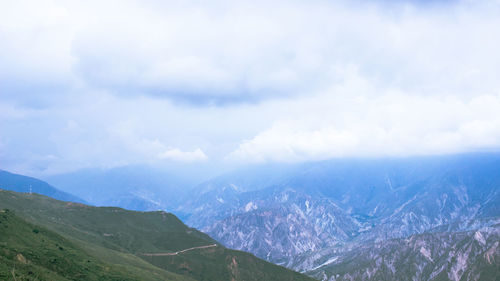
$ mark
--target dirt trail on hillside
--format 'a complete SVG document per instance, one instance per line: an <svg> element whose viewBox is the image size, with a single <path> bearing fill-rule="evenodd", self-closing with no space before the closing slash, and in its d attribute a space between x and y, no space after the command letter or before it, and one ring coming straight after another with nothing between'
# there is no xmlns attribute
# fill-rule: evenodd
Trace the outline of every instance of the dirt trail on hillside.
<svg viewBox="0 0 500 281"><path fill-rule="evenodd" d="M138 255L149 256L171 256L179 254L185 252L197 249L201 249L214 247L218 246L216 244L212 244L210 245L194 247L190 248L175 252L167 253L141 253Z"/></svg>

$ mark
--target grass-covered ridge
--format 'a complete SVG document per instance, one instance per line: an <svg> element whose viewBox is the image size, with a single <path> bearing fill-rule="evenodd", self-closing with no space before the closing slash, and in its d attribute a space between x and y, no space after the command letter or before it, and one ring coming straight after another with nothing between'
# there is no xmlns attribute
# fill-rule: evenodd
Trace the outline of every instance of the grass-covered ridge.
<svg viewBox="0 0 500 281"><path fill-rule="evenodd" d="M10 278L14 265L17 271L27 266L16 258L19 253L33 265L39 266L40 270L19 271L19 275L31 280L27 274L31 271L45 277L37 280L82 280L81 275L86 273L84 280L136 280L311 280L310 278L282 267L261 260L250 254L227 249L218 244L214 247L198 249L169 256L149 256L145 253L172 253L188 248L216 244L210 237L185 225L174 215L163 212L139 212L107 207L95 207L56 200L37 194L25 194L0 190L0 209L10 209L7 216L10 221L17 220L22 227L6 228L5 236L11 240L1 240L6 250L0 253L2 259L9 261L6 267L1 268L1 277ZM43 255L45 241L52 241L50 253L67 262L57 268L51 267L50 261L40 260L38 265L34 257ZM118 274L125 274L125 278ZM60 279L53 279L52 275Z"/></svg>
<svg viewBox="0 0 500 281"><path fill-rule="evenodd" d="M106 262L99 258L89 255L85 248L58 234L45 228L27 222L8 209L0 210L0 280L130 280L188 280L186 278L165 272L161 274L156 273L156 277L150 278L150 271L146 268L134 267Z"/></svg>

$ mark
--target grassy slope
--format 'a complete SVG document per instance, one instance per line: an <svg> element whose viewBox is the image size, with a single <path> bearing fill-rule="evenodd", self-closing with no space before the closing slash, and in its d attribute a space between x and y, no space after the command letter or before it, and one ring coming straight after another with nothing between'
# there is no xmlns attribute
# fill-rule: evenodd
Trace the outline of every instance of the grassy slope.
<svg viewBox="0 0 500 281"><path fill-rule="evenodd" d="M0 210L0 280L186 280L186 278L165 272L156 272L143 269L116 264L107 263L100 259L90 255L83 248L69 240L45 228L34 225L15 215L13 211Z"/></svg>
<svg viewBox="0 0 500 281"><path fill-rule="evenodd" d="M213 281L222 280L306 280L315 280L300 274L257 258L251 254L244 252L232 250L222 247L215 247L206 249L190 251L176 256L161 256L145 257L150 262L158 266L180 274L187 274L197 280L209 280Z"/></svg>
<svg viewBox="0 0 500 281"><path fill-rule="evenodd" d="M167 252L181 250L189 247L205 245L215 243L210 237L186 226L172 214L161 212L142 212L130 211L119 208L109 207L93 207L81 204L60 201L36 194L24 194L5 191L0 191L0 207L17 210L20 215L33 222L52 228L58 232L84 241L88 241L98 245L116 250L133 253L156 252Z"/></svg>
<svg viewBox="0 0 500 281"><path fill-rule="evenodd" d="M114 208L91 207L85 205L59 201L43 196L35 194L23 194L0 190L0 208L8 208L15 211L20 216L31 222L50 229L67 238L79 246L86 249L88 253L106 262L117 265L131 266L139 270L153 270L144 266L154 264L158 274L167 274L165 270L173 272L199 280L312 280L307 277L279 266L271 264L257 258L250 254L227 249L219 245L215 248L195 250L173 256L148 257L139 254L144 253L160 253L173 252L188 248L216 243L210 237L196 230L186 226L172 214L161 212L137 212Z"/></svg>

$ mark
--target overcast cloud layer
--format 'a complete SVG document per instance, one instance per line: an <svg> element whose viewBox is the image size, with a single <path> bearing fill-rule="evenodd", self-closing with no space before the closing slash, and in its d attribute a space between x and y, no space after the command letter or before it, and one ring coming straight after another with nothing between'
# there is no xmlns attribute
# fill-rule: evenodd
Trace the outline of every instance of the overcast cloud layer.
<svg viewBox="0 0 500 281"><path fill-rule="evenodd" d="M138 163L227 165L274 161L281 162L318 160L336 157L399 156L499 150L500 144L500 1L478 1L209 1L0 1L0 168L31 174L51 174L87 167L110 167Z"/></svg>

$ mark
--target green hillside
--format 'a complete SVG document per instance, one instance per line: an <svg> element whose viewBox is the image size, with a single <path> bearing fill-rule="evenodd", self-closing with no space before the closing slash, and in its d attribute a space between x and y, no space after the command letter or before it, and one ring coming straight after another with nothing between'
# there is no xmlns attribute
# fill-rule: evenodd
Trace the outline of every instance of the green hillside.
<svg viewBox="0 0 500 281"><path fill-rule="evenodd" d="M0 210L0 280L140 280L188 280L188 278L165 272L146 265L142 267L131 267L124 265L107 263L98 258L91 256L79 245L45 228L27 222L12 211L7 210Z"/></svg>
<svg viewBox="0 0 500 281"><path fill-rule="evenodd" d="M43 269L35 271L46 277L37 280L57 280L64 278L72 280L80 280L79 275L86 266L81 261L92 260L92 266L84 279L89 280L133 280L310 280L310 278L282 267L261 260L250 254L224 248L208 236L185 225L173 215L165 212L136 212L118 208L96 207L55 200L38 194L25 194L0 190L0 209L10 209L8 217L12 220L22 221L25 226L19 229L12 227L6 232L12 237L19 237L13 242L1 240L10 252L0 253L2 258L10 261L5 268L1 268L2 276L12 276L11 271L15 268L24 268L14 256L20 253L31 261L21 249L31 250L33 255L43 256L43 241L55 241L51 245L57 244L68 251L57 251L59 246L52 250L69 263L60 266L58 271L45 262L34 259L31 263ZM194 247L206 246L218 244L214 247L194 249L176 254L173 253ZM51 240L47 238L30 239L50 234ZM53 279L47 274L56 274L59 279ZM33 269L19 272L25 276ZM123 274L128 278L123 278L116 274ZM30 241L37 244L31 245L25 241ZM70 248L72 255L66 256ZM44 231L33 232L35 228Z"/></svg>

